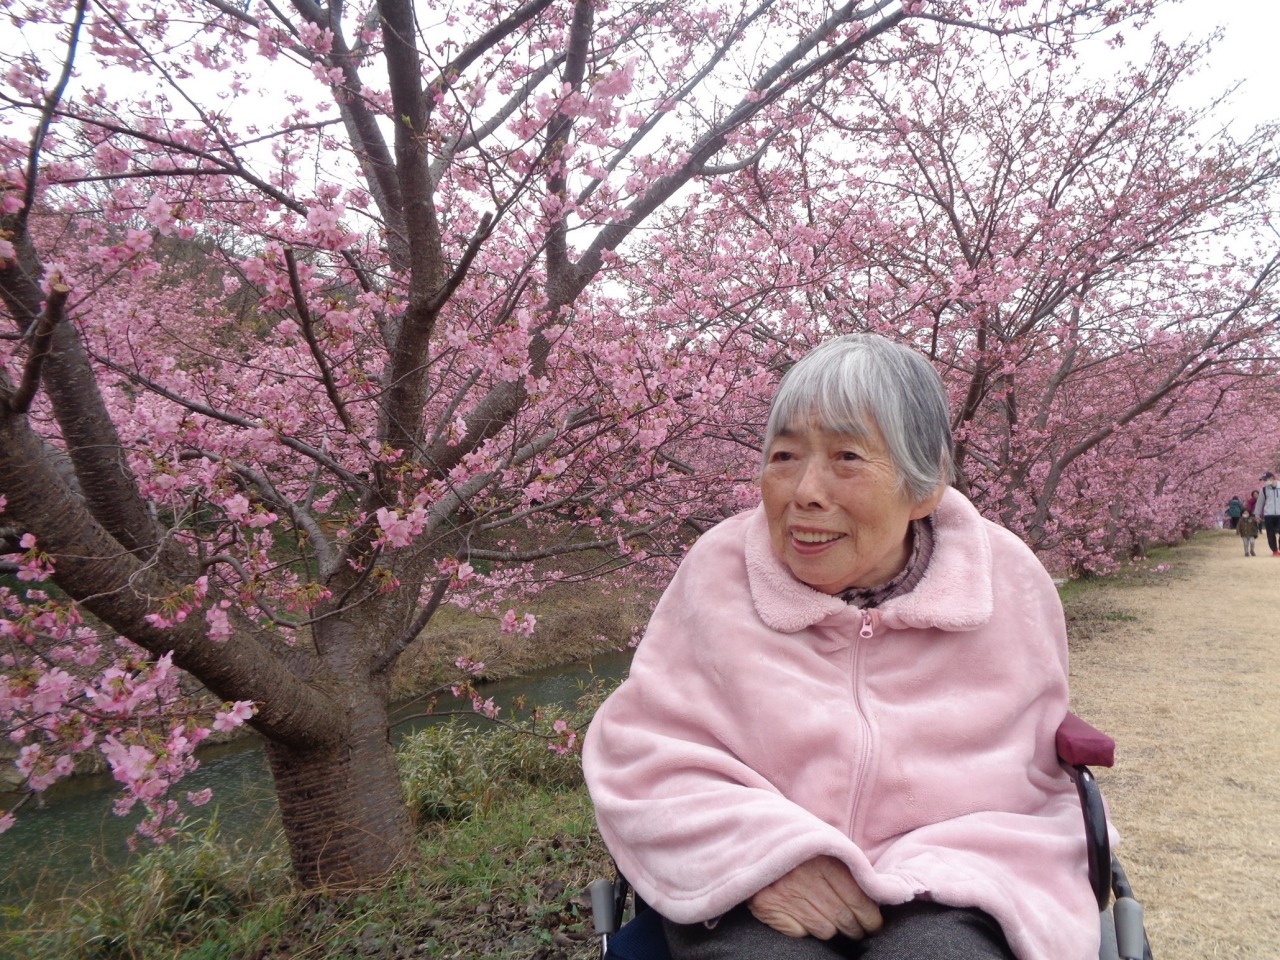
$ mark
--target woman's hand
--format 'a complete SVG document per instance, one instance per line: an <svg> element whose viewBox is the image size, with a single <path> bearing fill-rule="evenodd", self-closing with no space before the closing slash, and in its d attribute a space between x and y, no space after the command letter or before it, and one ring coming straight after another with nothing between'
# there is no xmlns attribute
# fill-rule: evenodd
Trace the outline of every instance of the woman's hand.
<svg viewBox="0 0 1280 960"><path fill-rule="evenodd" d="M838 931L855 940L878 930L882 924L879 908L860 888L845 865L832 857L823 856L803 863L754 895L748 903L751 913L760 921L786 935L799 938L808 935L824 940L831 939Z"/></svg>

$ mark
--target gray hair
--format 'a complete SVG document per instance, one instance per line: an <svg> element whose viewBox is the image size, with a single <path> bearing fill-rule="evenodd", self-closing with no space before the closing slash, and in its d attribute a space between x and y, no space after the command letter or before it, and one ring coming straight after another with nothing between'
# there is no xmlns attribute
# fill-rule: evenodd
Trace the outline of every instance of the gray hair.
<svg viewBox="0 0 1280 960"><path fill-rule="evenodd" d="M861 439L867 437L869 423L879 429L906 493L917 501L924 500L942 484L952 480L953 453L947 397L940 376L926 358L914 350L875 334L849 334L826 342L810 351L785 374L773 399L764 442L764 459L780 431L798 428L815 415L823 429Z"/></svg>

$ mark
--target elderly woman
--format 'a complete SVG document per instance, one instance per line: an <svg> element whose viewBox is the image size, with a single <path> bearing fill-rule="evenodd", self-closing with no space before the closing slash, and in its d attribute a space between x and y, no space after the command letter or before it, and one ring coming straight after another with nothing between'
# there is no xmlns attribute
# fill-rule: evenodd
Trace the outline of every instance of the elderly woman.
<svg viewBox="0 0 1280 960"><path fill-rule="evenodd" d="M1098 955L1099 917L1088 880L1081 814L1073 786L1055 757L1055 732L1068 707L1066 638L1060 602L1049 576L1026 546L950 488L951 442L946 398L937 373L918 353L877 336L851 334L814 349L784 377L773 404L765 437L761 506L722 522L693 545L656 609L626 681L603 705L587 733L583 760L602 835L624 874L661 916L673 958L792 958L1092 960Z"/></svg>

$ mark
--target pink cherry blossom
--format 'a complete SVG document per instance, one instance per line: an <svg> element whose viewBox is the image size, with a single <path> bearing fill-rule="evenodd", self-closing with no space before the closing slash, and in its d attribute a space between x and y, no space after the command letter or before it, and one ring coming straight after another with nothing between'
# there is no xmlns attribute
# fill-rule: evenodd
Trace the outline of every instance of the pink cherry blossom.
<svg viewBox="0 0 1280 960"><path fill-rule="evenodd" d="M233 730L242 725L253 716L256 711L254 704L248 701L238 701L229 705L229 709L217 711L212 727L216 731L223 732Z"/></svg>
<svg viewBox="0 0 1280 960"><path fill-rule="evenodd" d="M0 501L18 580L0 591L0 725L22 755L27 787L45 789L77 751L100 750L151 840L172 835L201 738L252 722L272 742L283 814L308 886L330 875L386 874L412 845L412 822L391 797L335 787L327 822L304 809L316 753L341 756L362 736L333 698L333 681L376 706L400 651L440 643L439 611L465 609L512 635L536 636L530 602L557 584L599 579L602 591L662 583L699 532L756 503L762 425L780 373L812 344L846 331L875 331L920 348L942 375L954 412L957 482L988 516L1025 538L1058 575L1106 571L1151 541L1179 539L1272 463L1244 464L1274 428L1272 331L1278 296L1271 214L1279 170L1267 136L1205 135L1179 94L1204 51L1128 34L1134 64L1097 83L1076 71L1075 44L1089 32L1126 28L1146 2L943 0L857 9L778 0L758 23L732 3L634 5L568 0L505 18L493 4L463 0L421 33L408 0L382 0L377 19L340 7L323 24L258 3L241 18L222 7L112 0L109 16L58 4L8 8L10 30L86 42L32 45L0 75L10 129L0 131L0 284L16 259L34 282L6 285ZM209 715L187 698L177 662L232 700ZM361 856L336 864L351 845L326 843L334 829L352 833ZM41 353L48 325L77 348ZM575 731L553 727L553 749L575 749ZM457 683L481 714L497 705ZM396 785L386 756L376 790ZM58 90L43 81L66 73L80 80Z"/></svg>

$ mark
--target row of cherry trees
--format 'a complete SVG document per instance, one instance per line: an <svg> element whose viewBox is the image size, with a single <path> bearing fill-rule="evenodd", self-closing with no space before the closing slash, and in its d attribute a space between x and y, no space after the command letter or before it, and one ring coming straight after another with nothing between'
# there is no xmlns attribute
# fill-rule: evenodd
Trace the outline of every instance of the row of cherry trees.
<svg viewBox="0 0 1280 960"><path fill-rule="evenodd" d="M28 791L42 790L69 770L75 754L99 749L160 838L180 813L175 786L207 731L248 722L264 735L296 872L304 885L369 880L402 861L413 847L388 736L389 675L406 648L432 642L432 616L446 601L492 614L505 631L534 630L519 602L551 583L608 573L663 578L691 535L751 502L763 413L780 372L812 343L845 330L876 329L916 344L936 361L954 395L962 483L986 511L1018 530L1054 561L1095 568L1139 542L1192 527L1239 453L1234 423L1266 436L1274 287L1266 209L1277 165L1264 140L1203 139L1203 119L1173 109L1167 96L1197 51L1161 48L1126 81L1102 86L1074 74L1069 52L1089 32L1129 36L1146 3L1120 2L619 3L536 0L520 5L412 3L245 5L209 0L3 2L23 41L6 45L1 152L0 295L11 330L0 343L0 524L19 584L0 589L0 713ZM204 711L182 697L181 670L197 678L224 704Z"/></svg>
<svg viewBox="0 0 1280 960"><path fill-rule="evenodd" d="M695 294L724 305L714 327L726 334L742 326L783 350L826 333L868 327L911 342L934 358L951 391L961 486L991 515L1023 535L1051 566L1067 571L1106 571L1151 540L1176 541L1214 517L1232 488L1245 489L1276 456L1273 394L1278 243L1270 219L1278 171L1272 125L1239 142L1213 125L1213 109L1179 110L1170 100L1205 48L1154 44L1149 59L1103 81L1067 64L1021 63L995 77L988 62L943 56L887 85L880 70L850 80L860 96L811 104L814 115L832 117L821 136L794 135L775 163L761 162L732 189L720 182L703 198L699 226L680 257L696 267L675 283L657 270L626 310L679 314ZM655 266L669 259L660 243L651 252Z"/></svg>

